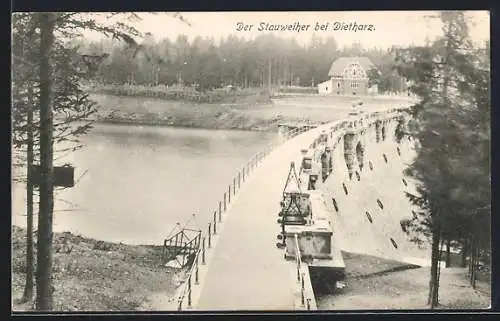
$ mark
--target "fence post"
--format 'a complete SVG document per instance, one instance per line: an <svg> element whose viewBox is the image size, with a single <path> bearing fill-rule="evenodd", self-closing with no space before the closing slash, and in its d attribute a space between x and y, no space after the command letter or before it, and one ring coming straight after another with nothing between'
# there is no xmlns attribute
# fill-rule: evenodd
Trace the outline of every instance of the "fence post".
<svg viewBox="0 0 500 321"><path fill-rule="evenodd" d="M205 237L203 237L202 242L202 265L205 265L206 264L205 259Z"/></svg>
<svg viewBox="0 0 500 321"><path fill-rule="evenodd" d="M222 204L220 200L219 202L218 210L219 214L219 222L221 222L221 218Z"/></svg>
<svg viewBox="0 0 500 321"><path fill-rule="evenodd" d="M211 248L211 222L209 222L208 225L208 248Z"/></svg>
<svg viewBox="0 0 500 321"><path fill-rule="evenodd" d="M191 279L191 274L188 279L188 307L191 307L191 282L192 284Z"/></svg>
<svg viewBox="0 0 500 321"><path fill-rule="evenodd" d="M303 307L305 305L304 288L304 275L302 272L301 281L301 303Z"/></svg>
<svg viewBox="0 0 500 321"><path fill-rule="evenodd" d="M213 220L213 234L215 235L217 234L216 225L217 222L216 217L216 211L214 211Z"/></svg>
<svg viewBox="0 0 500 321"><path fill-rule="evenodd" d="M199 263L199 258L197 254L196 256L196 260L195 265L196 263L195 278L195 284L198 285L199 283L199 266L198 261ZM199 255L199 252L198 253Z"/></svg>

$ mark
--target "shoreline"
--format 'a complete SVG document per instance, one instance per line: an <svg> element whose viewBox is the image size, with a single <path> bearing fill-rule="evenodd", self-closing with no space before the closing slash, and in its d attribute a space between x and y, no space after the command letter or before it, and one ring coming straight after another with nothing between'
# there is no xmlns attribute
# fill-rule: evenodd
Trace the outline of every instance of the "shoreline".
<svg viewBox="0 0 500 321"><path fill-rule="evenodd" d="M297 108L276 104L271 101L263 103L242 101L228 104L218 104L196 103L188 101L172 101L148 97L136 97L99 94L91 94L90 99L96 102L97 112L90 118L99 123L118 124L161 126L188 128L234 130L265 132L278 132L278 123L319 123L332 120L332 113L325 114L325 110L313 107Z"/></svg>
<svg viewBox="0 0 500 321"><path fill-rule="evenodd" d="M130 118L131 119L96 119L93 121L97 124L124 125L125 126L139 126L162 127L166 127L184 129L192 129L215 130L242 131L249 132L277 133L278 131L277 126L259 127L249 127L227 126L213 127L215 126L205 126L201 124L186 125L182 124L168 123L152 120L138 120Z"/></svg>

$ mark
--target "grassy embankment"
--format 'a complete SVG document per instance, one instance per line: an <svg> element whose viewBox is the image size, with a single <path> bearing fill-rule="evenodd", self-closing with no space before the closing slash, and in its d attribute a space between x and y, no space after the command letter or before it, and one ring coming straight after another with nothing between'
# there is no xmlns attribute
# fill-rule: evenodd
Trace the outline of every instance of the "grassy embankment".
<svg viewBox="0 0 500 321"><path fill-rule="evenodd" d="M259 89L246 89L235 92L230 92L218 90L206 93L199 93L192 90L182 90L168 89L162 86L155 87L135 86L108 86L88 88L91 98L98 103L98 111L96 118L99 122L150 125L174 126L213 129L230 129L268 131L275 131L279 122L322 122L329 119L324 110L319 111L314 108L292 108L274 105L268 93Z"/></svg>
<svg viewBox="0 0 500 321"><path fill-rule="evenodd" d="M428 309L427 300L429 285L430 268L411 266L400 262L378 258L370 256L350 253L343 253L346 266L346 287L333 295L322 295L318 297L318 306L320 310L382 309ZM466 276L467 269L455 267L447 268L442 267L440 275L440 309L481 309L488 308L491 302L491 289L489 280L478 281L476 289L471 288Z"/></svg>
<svg viewBox="0 0 500 321"><path fill-rule="evenodd" d="M66 232L67 233L54 233L53 275L54 297L54 310L59 311L130 311L140 308L153 292L162 292L168 295L173 294L176 287L176 274L163 265L160 246L148 245L139 245L135 246L98 241ZM32 309L33 302L20 304L18 300L22 297L25 278L25 262L26 230L15 226L12 229L12 307L14 311L26 311Z"/></svg>
<svg viewBox="0 0 500 321"><path fill-rule="evenodd" d="M322 96L301 92L270 97L268 93L259 89L245 89L234 92L219 90L202 94L191 89L181 91L160 86L156 87L132 86L87 88L93 100L98 103L98 112L95 117L100 122L147 125L173 126L212 129L231 129L265 131L276 131L278 123L321 123L337 120L348 116L348 112L352 110L352 103L362 98L364 105L356 109L368 111L388 106L400 107L408 104L407 99L379 96L371 97ZM206 103L208 95L213 95L212 103Z"/></svg>

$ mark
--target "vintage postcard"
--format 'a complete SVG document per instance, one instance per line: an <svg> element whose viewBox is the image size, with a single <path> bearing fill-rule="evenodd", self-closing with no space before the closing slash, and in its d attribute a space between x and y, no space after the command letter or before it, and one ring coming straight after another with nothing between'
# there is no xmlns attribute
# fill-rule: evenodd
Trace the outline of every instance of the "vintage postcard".
<svg viewBox="0 0 500 321"><path fill-rule="evenodd" d="M488 309L491 303L490 80L490 19L488 11L334 11L330 12L182 12L96 13L72 12L44 13L12 13L12 311L24 311L226 311Z"/></svg>

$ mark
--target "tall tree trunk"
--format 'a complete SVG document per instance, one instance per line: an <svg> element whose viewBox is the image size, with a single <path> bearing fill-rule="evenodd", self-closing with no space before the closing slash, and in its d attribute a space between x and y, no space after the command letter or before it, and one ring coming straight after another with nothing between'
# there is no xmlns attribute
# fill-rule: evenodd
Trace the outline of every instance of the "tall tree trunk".
<svg viewBox="0 0 500 321"><path fill-rule="evenodd" d="M272 65L272 61L273 60L269 59L268 74L268 87L269 95L272 95Z"/></svg>
<svg viewBox="0 0 500 321"><path fill-rule="evenodd" d="M469 255L468 274L470 283L472 283L473 272L474 258L474 236L473 236L470 242L469 251Z"/></svg>
<svg viewBox="0 0 500 321"><path fill-rule="evenodd" d="M438 303L438 265L439 261L440 239L440 231L436 228L433 232L432 240L431 261L431 269L429 298L429 302L431 309L436 308Z"/></svg>
<svg viewBox="0 0 500 321"><path fill-rule="evenodd" d="M34 272L34 261L33 238L33 192L34 188L32 179L34 178L32 174L34 153L33 148L33 113L32 96L33 94L31 84L28 84L28 100L27 123L27 183L26 181L27 189L27 232L26 239L27 237L26 250L26 281L23 296L23 301L28 302L32 300L33 296L33 290L34 282L33 278Z"/></svg>
<svg viewBox="0 0 500 321"><path fill-rule="evenodd" d="M475 290L476 284L478 260L478 256L479 252L478 249L477 242L476 238L474 238L473 247L473 249L471 253L472 262L471 267L471 285Z"/></svg>
<svg viewBox="0 0 500 321"><path fill-rule="evenodd" d="M468 240L469 239L465 238L462 243L461 260L461 265L464 269L466 266L467 260L468 244Z"/></svg>
<svg viewBox="0 0 500 321"><path fill-rule="evenodd" d="M445 267L448 268L450 267L451 260L450 253L450 248L451 242L449 238L446 241L446 260Z"/></svg>
<svg viewBox="0 0 500 321"><path fill-rule="evenodd" d="M477 245L476 250L475 257L476 255L475 264L473 268L473 273L472 288L475 289L476 289L477 274L479 265L479 259L480 251L478 246Z"/></svg>
<svg viewBox="0 0 500 321"><path fill-rule="evenodd" d="M53 165L53 126L52 103L52 73L50 61L50 57L54 40L55 15L52 13L39 13L39 24L41 37L40 46L40 162L40 168L41 172L39 214L38 221L38 241L37 264L37 287L36 306L37 310L48 311L52 310L52 284L51 280L52 264L52 229L54 197L53 192L53 176L54 172Z"/></svg>

